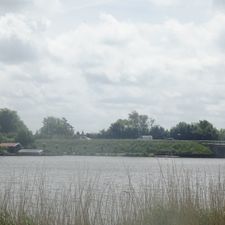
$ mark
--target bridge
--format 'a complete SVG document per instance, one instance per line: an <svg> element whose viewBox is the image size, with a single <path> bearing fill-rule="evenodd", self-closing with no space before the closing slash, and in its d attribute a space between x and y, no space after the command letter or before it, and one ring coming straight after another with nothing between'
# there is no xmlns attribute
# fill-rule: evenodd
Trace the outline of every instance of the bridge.
<svg viewBox="0 0 225 225"><path fill-rule="evenodd" d="M223 158L225 158L225 141L199 141L199 143L210 148L210 149L213 153L214 157Z"/></svg>

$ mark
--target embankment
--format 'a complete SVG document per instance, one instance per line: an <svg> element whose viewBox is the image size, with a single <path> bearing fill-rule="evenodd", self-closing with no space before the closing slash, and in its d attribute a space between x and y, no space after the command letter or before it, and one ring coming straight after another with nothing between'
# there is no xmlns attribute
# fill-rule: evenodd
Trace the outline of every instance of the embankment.
<svg viewBox="0 0 225 225"><path fill-rule="evenodd" d="M97 155L120 156L139 156L143 157L152 156L167 156L190 157L214 157L213 153L210 148L199 143L192 141L163 140L154 140L150 141L142 140L121 140L117 139L109 140L102 139L96 140L88 140L66 139L40 139L36 140L36 144L37 148L43 149L46 155Z"/></svg>

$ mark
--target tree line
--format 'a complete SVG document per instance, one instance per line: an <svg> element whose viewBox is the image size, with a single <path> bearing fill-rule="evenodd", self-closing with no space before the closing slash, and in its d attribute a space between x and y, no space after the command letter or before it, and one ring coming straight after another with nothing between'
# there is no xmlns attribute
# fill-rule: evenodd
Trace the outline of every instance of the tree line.
<svg viewBox="0 0 225 225"><path fill-rule="evenodd" d="M225 130L223 129L219 130L212 125L211 123L206 120L201 120L198 122L189 124L185 122L180 122L175 126L170 129L166 129L161 126L156 124L154 119L150 118L146 115L142 115L135 111L129 114L127 119L119 119L115 122L111 124L107 130L102 130L98 135L98 137L109 138L117 138L121 139L125 138L130 139L137 138L144 135L151 135L155 139L164 139L171 138L181 140L225 140Z"/></svg>
<svg viewBox="0 0 225 225"><path fill-rule="evenodd" d="M219 130L206 120L201 120L195 123L180 122L169 130L155 123L155 120L148 116L149 115L140 114L136 111L131 112L126 119L119 119L112 123L108 128L96 133L92 133L76 132L73 126L68 122L66 118L47 117L43 119L42 127L34 134L31 132L18 115L17 112L9 109L0 109L0 142L6 142L15 141L20 142L23 146L28 146L34 143L35 138L56 138L60 137L67 138L78 138L85 136L92 138L124 139L135 139L145 135L151 135L155 139L167 139L169 138L181 140L225 140L225 129Z"/></svg>

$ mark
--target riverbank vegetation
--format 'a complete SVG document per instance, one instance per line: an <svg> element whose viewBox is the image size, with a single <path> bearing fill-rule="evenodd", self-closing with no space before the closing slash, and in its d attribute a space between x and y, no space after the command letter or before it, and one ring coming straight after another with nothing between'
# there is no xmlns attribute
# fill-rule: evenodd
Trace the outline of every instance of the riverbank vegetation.
<svg viewBox="0 0 225 225"><path fill-rule="evenodd" d="M51 155L97 155L120 156L159 156L159 155L187 157L212 157L213 155L209 148L200 144L196 142L190 141L162 140L154 140L150 141L140 140L124 140L118 139L114 140L104 139L86 140L67 139L40 139L36 140L36 144L38 148L44 149L46 154Z"/></svg>
<svg viewBox="0 0 225 225"><path fill-rule="evenodd" d="M155 139L160 139L173 138L179 140L218 140L221 136L221 132L216 129L211 123L206 120L201 120L198 122L189 124L184 122L180 122L175 126L168 130L159 125L156 125L154 119L150 118L146 115L141 115L134 111L128 115L128 119L119 119L115 122L111 124L107 130L102 130L98 135L98 137L109 138L126 139L130 138L132 139L137 138L144 135L151 135Z"/></svg>
<svg viewBox="0 0 225 225"><path fill-rule="evenodd" d="M20 118L16 112L8 109L0 109L0 141L18 141L25 145L31 144L35 139L52 138L70 138L79 139L85 136L95 139L136 139L142 136L148 135L153 137L153 139L165 139L172 138L178 140L225 140L225 130L223 129L219 130L206 120L201 120L198 122L192 123L180 122L169 130L161 126L156 124L155 120L146 115L139 114L138 112L134 111L129 114L127 119L119 119L111 124L107 129L94 133L87 133L78 131L70 124L66 118L58 118L51 116L44 118L42 126L33 136L31 132Z"/></svg>
<svg viewBox="0 0 225 225"><path fill-rule="evenodd" d="M200 157L212 157L212 152L206 147L199 143L192 141L201 140L225 140L225 131L216 129L211 123L205 120L190 124L184 122L180 122L169 130L155 124L155 120L145 115L140 114L134 111L129 114L127 119L119 119L110 125L108 129L95 133L76 132L73 126L64 118L47 117L43 119L43 126L33 135L15 111L7 109L0 109L0 142L20 142L24 147L39 148L43 148L48 155L64 154L85 155L115 155L138 156L170 155L175 156ZM137 139L144 136L149 137L149 140L153 137L153 141L142 141Z"/></svg>
<svg viewBox="0 0 225 225"><path fill-rule="evenodd" d="M224 225L225 217L224 211L225 205L225 183L223 177L214 178L214 179L206 177L201 178L183 171L179 174L177 170L173 170L168 174L162 174L157 180L149 178L139 185L132 183L132 177L128 174L128 184L119 189L114 186L112 182L105 184L104 189L99 185L101 181L97 178L83 182L73 183L61 189L49 189L50 187L43 178L32 179L33 184L23 178L9 181L5 185L1 185L0 200L0 224L3 225L100 225L203 225Z"/></svg>
<svg viewBox="0 0 225 225"><path fill-rule="evenodd" d="M206 120L201 120L198 122L189 124L184 122L180 122L175 126L170 129L166 129L161 126L156 124L155 120L146 115L142 115L135 111L134 111L129 114L127 119L119 119L111 124L108 129L102 130L96 133L89 133L85 134L84 132L75 131L73 127L65 118L59 119L60 118L50 117L44 118L43 122L43 126L37 132L35 136L38 138L67 137L80 138L84 136L94 139L136 139L142 136L151 136L155 139L165 139L172 138L178 140L221 140L225 138L224 134L224 130L219 130L214 127L211 123Z"/></svg>

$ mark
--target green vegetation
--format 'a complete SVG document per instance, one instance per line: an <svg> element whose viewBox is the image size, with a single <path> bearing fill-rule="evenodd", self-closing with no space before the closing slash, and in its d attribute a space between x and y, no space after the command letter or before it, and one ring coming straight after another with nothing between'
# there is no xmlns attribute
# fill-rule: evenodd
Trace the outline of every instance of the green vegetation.
<svg viewBox="0 0 225 225"><path fill-rule="evenodd" d="M220 133L212 124L205 120L202 120L197 123L189 124L182 122L178 123L175 127L171 128L170 132L171 136L172 137L179 140L218 140L219 138L219 133Z"/></svg>
<svg viewBox="0 0 225 225"><path fill-rule="evenodd" d="M212 152L206 147L196 142L186 141L164 140L147 141L141 140L123 140L119 139L105 140L101 139L89 140L65 139L40 139L36 141L36 145L40 148L44 149L46 154L51 155L61 155L65 154L74 155L113 155L136 156L143 156L166 155L192 157L208 157L212 156Z"/></svg>
<svg viewBox="0 0 225 225"><path fill-rule="evenodd" d="M205 120L201 120L197 123L192 123L190 124L183 122L178 123L175 127L172 127L169 131L160 126L154 124L155 121L146 115L140 115L135 111L128 115L128 119L119 119L115 122L111 124L107 130L102 130L98 135L98 137L103 138L132 139L137 138L144 135L151 135L155 139L164 139L170 137L180 140L216 140L224 138L224 131L222 130L218 131L211 123Z"/></svg>
<svg viewBox="0 0 225 225"><path fill-rule="evenodd" d="M33 142L34 141L32 132L29 130L17 114L17 113L18 112L7 109L0 109L0 142L15 142L15 141L19 142L24 146L28 146L32 144Z"/></svg>
<svg viewBox="0 0 225 225"><path fill-rule="evenodd" d="M193 179L195 178L184 171L180 176L176 170L172 170L168 175L163 174L156 180L151 180L151 177L137 188L132 182L132 177L128 175L129 184L125 187L119 190L113 185L113 181L103 188L99 189L99 179L89 180L84 182L72 183L65 187L60 191L49 189L45 181L40 178L31 183L25 179L15 180L11 179L11 184L5 186L0 193L0 224L3 225L99 225L224 225L225 217L224 211L225 205L225 183L222 178L208 180L206 177ZM15 196L15 188L18 192Z"/></svg>
<svg viewBox="0 0 225 225"><path fill-rule="evenodd" d="M49 138L54 137L73 137L74 135L74 130L72 126L68 122L65 118L60 119L58 118L52 117L48 117L43 119L43 125L40 130L36 135L36 137L45 137Z"/></svg>
<svg viewBox="0 0 225 225"><path fill-rule="evenodd" d="M142 135L148 135L150 132L150 130L154 123L154 120L146 115L141 115L139 114L135 111L134 111L128 115L128 119L118 119L114 124L113 122L107 130L102 130L99 135L99 137L104 138L127 139L132 139L140 137Z"/></svg>
<svg viewBox="0 0 225 225"><path fill-rule="evenodd" d="M192 140L225 140L225 133L224 129L218 130L210 123L206 120L202 120L197 123L188 124L184 122L180 122L169 130L165 129L159 125L155 125L155 121L146 115L139 114L138 112L134 111L129 114L127 119L119 119L115 122L111 124L107 130L103 130L98 133L92 134L87 134L77 131L76 134L72 125L68 122L66 118L47 117L43 119L43 125L34 136L17 114L17 112L7 109L0 109L0 142L19 142L25 147L40 148L44 149L47 155L60 155L64 154L85 155L112 155L143 156L168 155L186 157L210 157L214 155L208 148ZM144 135L153 137L154 141L136 140ZM87 142L88 137L92 139L91 142ZM3 148L0 152L2 155Z"/></svg>

